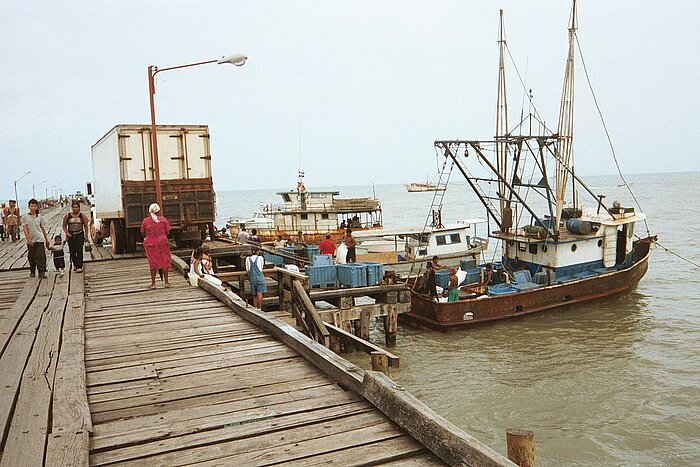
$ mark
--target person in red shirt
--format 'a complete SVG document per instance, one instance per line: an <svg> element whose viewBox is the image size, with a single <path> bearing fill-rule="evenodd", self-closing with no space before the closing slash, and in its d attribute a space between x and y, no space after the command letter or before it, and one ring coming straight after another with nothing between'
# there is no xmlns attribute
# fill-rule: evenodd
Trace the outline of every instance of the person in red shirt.
<svg viewBox="0 0 700 467"><path fill-rule="evenodd" d="M320 253L326 255L324 254L334 255L334 254L336 247L334 243L331 239L331 235L330 234L326 234L325 238L326 239L319 244Z"/></svg>

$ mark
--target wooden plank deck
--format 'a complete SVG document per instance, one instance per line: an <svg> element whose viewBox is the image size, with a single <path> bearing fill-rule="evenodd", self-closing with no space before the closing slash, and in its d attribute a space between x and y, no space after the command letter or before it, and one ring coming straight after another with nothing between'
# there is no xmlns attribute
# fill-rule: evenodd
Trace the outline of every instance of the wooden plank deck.
<svg viewBox="0 0 700 467"><path fill-rule="evenodd" d="M172 287L148 291L149 275L146 260L133 258L116 261L90 261L82 275L71 271L62 277L50 272L48 279L29 278L26 270L0 270L0 372L4 389L0 393L0 467L34 465L170 465L174 464L265 465L292 463L300 465L339 464L437 465L442 464L513 465L438 416L383 375L359 369L266 313L249 306L226 290L192 287L177 273L171 279Z"/></svg>
<svg viewBox="0 0 700 467"><path fill-rule="evenodd" d="M201 289L190 287L183 278L175 276L170 289L147 290L148 272L143 261L124 260L92 264L86 269L85 354L87 377L87 392L94 429L90 451L90 464L97 465L118 463L149 464L198 463L236 465L264 465L283 462L293 462L308 465L332 462L403 462L409 464L430 464L442 462L359 395L344 389L285 345L239 317L223 304Z"/></svg>

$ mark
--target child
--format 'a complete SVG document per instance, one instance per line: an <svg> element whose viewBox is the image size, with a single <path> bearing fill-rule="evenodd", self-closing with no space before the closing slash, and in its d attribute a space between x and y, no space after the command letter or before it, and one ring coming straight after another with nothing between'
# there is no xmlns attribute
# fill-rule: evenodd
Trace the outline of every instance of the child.
<svg viewBox="0 0 700 467"><path fill-rule="evenodd" d="M450 272L450 278L448 290L449 290L448 295L448 302L455 302L459 300L459 293L457 272L456 268L451 268L449 272Z"/></svg>
<svg viewBox="0 0 700 467"><path fill-rule="evenodd" d="M49 247L52 252L54 265L56 270L62 278L65 272L64 246L61 235L56 235L54 238L54 244Z"/></svg>

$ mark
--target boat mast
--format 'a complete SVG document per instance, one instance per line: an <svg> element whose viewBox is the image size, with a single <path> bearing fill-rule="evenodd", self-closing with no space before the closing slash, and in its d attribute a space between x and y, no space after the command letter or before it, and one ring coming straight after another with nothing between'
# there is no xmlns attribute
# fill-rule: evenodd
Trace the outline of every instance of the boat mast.
<svg viewBox="0 0 700 467"><path fill-rule="evenodd" d="M569 170L569 164L573 151L574 105L574 45L577 26L576 9L576 0L573 0L570 26L569 30L569 47L562 93L558 126L558 154L556 166L556 221L555 228L558 233L563 208L565 201L566 188Z"/></svg>
<svg viewBox="0 0 700 467"><path fill-rule="evenodd" d="M497 196L500 200L500 209L501 219L504 219L504 211L506 207L506 186L504 182L506 177L508 156L507 137L508 127L505 69L504 65L505 37L503 11L501 8L500 13L499 36L498 40L499 46L499 69L497 98L495 140L496 144L496 165L499 177L503 181L499 181L499 187Z"/></svg>

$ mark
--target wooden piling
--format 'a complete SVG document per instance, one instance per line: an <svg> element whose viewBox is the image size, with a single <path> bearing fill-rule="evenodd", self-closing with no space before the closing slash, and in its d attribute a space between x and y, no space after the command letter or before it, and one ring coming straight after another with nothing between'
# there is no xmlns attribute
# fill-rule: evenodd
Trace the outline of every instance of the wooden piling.
<svg viewBox="0 0 700 467"><path fill-rule="evenodd" d="M371 356L371 363L373 371L378 371L388 376L389 376L389 360L386 352L374 351L370 354Z"/></svg>
<svg viewBox="0 0 700 467"><path fill-rule="evenodd" d="M532 431L519 429L506 429L507 439L507 458L522 467L534 467L534 434Z"/></svg>
<svg viewBox="0 0 700 467"><path fill-rule="evenodd" d="M360 332L359 337L365 340L369 340L370 328L370 319L368 310L362 310L360 317Z"/></svg>
<svg viewBox="0 0 700 467"><path fill-rule="evenodd" d="M388 315L384 317L385 337L385 342L387 346L392 346L396 344L397 326L397 321L398 315L396 307L392 307Z"/></svg>

